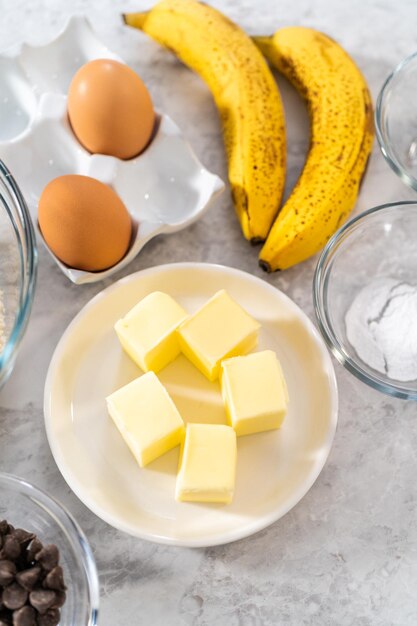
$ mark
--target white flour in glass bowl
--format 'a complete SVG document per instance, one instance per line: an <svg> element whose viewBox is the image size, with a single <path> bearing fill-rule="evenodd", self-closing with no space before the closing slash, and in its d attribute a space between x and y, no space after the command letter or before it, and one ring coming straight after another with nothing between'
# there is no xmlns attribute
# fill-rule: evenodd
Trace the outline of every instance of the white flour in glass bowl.
<svg viewBox="0 0 417 626"><path fill-rule="evenodd" d="M362 361L377 371L386 375L391 379L403 382L409 382L417 379L417 286L397 279L387 277L377 279L368 284L358 293L347 312L345 320L347 338Z"/></svg>

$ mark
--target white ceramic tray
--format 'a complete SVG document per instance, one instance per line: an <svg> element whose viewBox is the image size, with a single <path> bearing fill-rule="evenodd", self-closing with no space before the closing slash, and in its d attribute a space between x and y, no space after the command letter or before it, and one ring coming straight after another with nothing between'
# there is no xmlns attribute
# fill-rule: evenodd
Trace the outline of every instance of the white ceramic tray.
<svg viewBox="0 0 417 626"><path fill-rule="evenodd" d="M68 123L66 109L66 94L73 75L84 63L97 58L111 58L123 62L97 39L85 17L72 17L62 33L51 42L43 46L22 45L9 50L0 57L0 157L12 172L21 188L36 224L38 200L44 187L51 179L64 174L81 174L94 177L113 187L123 200L132 217L134 230L130 249L124 258L110 269L99 272L87 272L69 268L52 255L63 272L75 283L95 282L112 274L128 264L151 238L160 233L171 233L186 227L200 217L210 203L225 187L221 179L203 167L173 121L167 115L159 114L157 130L149 147L139 157L126 161L103 155L92 155L79 144Z"/></svg>
<svg viewBox="0 0 417 626"><path fill-rule="evenodd" d="M136 536L163 543L187 546L206 546L224 543L248 536L277 520L297 504L316 480L329 454L337 421L337 388L332 362L322 339L306 315L287 297L264 281L235 269L205 264L184 263L155 267L126 277L100 293L76 316L62 337L52 358L45 386L44 407L47 435L55 461L72 490L94 513L113 526ZM290 402L288 414L280 430L238 438L238 456L236 490L232 505L176 503L174 497L178 458L178 448L167 453L143 469L139 467L107 413L105 397L142 373L122 350L113 329L114 323L145 295L156 290L167 291L192 313L222 287L261 323L259 349L271 348L277 352L288 383ZM218 381L211 383L182 354L158 374L186 421L224 423L226 418Z"/></svg>

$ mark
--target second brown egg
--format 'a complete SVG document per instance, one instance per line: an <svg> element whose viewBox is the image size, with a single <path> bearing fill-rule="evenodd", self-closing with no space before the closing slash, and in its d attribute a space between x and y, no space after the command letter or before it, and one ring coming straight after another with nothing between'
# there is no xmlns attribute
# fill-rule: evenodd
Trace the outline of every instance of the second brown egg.
<svg viewBox="0 0 417 626"><path fill-rule="evenodd" d="M74 133L81 144L90 152L109 155L124 159L132 158L142 152L149 142L155 125L155 115L150 95L144 83L134 71L126 65L110 59L97 59L86 64L79 69L71 82L68 94L68 117Z"/></svg>

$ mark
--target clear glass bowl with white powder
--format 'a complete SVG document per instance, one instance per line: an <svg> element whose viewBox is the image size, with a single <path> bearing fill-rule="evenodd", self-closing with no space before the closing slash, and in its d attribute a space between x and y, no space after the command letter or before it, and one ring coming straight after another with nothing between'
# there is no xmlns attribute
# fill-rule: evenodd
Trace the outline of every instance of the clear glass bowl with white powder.
<svg viewBox="0 0 417 626"><path fill-rule="evenodd" d="M337 232L328 243L319 260L315 273L313 290L315 309L320 329L329 347L337 359L352 373L362 381L383 392L397 397L417 400L417 202L399 202L379 206L364 212L350 221Z"/></svg>
<svg viewBox="0 0 417 626"><path fill-rule="evenodd" d="M34 230L26 204L15 181L6 166L0 160L0 388L4 383L12 370L16 357L18 348L26 327L30 313L34 291L36 275L36 264L37 256Z"/></svg>

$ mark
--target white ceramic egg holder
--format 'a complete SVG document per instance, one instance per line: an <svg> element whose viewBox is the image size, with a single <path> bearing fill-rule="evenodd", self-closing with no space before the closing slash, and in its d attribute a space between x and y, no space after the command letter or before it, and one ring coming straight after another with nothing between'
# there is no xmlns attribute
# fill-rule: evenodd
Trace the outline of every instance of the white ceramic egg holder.
<svg viewBox="0 0 417 626"><path fill-rule="evenodd" d="M101 272L87 272L70 268L58 260L48 248L59 267L71 281L78 284L95 282L109 276L128 264L151 238L162 233L171 233L183 229L201 216L211 202L225 188L222 180L203 167L173 121L164 114L158 115L158 124L153 140L145 151L138 157L125 161L110 156L88 153L77 141L68 123L66 107L66 94L73 75L84 63L97 58L109 58L124 62L97 40L86 18L76 16L70 19L62 33L51 42L43 46L22 45L0 56L0 156L14 175L24 195L36 225L38 201L44 187L52 179L63 174L80 174L93 177L111 186L119 195L130 212L134 226L130 248L124 258L113 267Z"/></svg>

